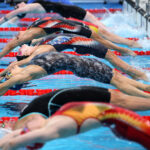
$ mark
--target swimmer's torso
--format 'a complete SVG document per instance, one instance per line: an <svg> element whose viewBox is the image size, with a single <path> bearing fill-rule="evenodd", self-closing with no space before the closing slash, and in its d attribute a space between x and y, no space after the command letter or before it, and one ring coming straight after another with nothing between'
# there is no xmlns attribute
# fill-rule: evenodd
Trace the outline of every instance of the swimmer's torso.
<svg viewBox="0 0 150 150"><path fill-rule="evenodd" d="M72 17L83 20L86 14L86 11L84 9L74 5L67 5L72 3L68 2L70 1L65 0L65 1L63 0L62 3L58 2L54 2L45 0L46 1L40 0L35 0L34 3L38 3L42 5L42 6L45 10L47 13L52 12L58 13L59 14L64 17L69 18L67 17Z"/></svg>
<svg viewBox="0 0 150 150"><path fill-rule="evenodd" d="M78 102L85 101L90 101L105 102L109 103L110 101L110 94L107 89L102 88L98 87L90 86L81 86L83 87L78 87L62 89L48 93L49 94L46 94L34 99L31 103L24 108L21 113L20 118L24 117L29 114L34 113L39 113L47 117L51 116L53 114L63 105L69 102L74 101Z"/></svg>
<svg viewBox="0 0 150 150"><path fill-rule="evenodd" d="M112 78L113 74L112 68L101 62L96 59L92 58L88 58L80 57L63 53L55 52L47 52L49 53L44 53L36 56L27 64L30 65L37 65L41 67L46 71L48 75L52 74L61 70L67 70L71 71L76 75L80 77L90 78L100 82L106 83L110 83Z"/></svg>
<svg viewBox="0 0 150 150"><path fill-rule="evenodd" d="M60 52L61 51L67 49L73 49L75 51L80 54L91 54L98 57L103 58L105 58L105 56L108 50L108 48L107 48L98 42L93 40L93 39L78 35L74 34L58 34L60 35L54 34L56 35L50 35L46 37L45 36L39 44L40 45L44 44L48 45L52 45L56 50Z"/></svg>
<svg viewBox="0 0 150 150"><path fill-rule="evenodd" d="M56 17L54 18L50 17L45 18L41 19L40 19L36 21L32 24L29 27L29 28L34 27L38 27L43 29L47 34L58 33L58 32L63 33L70 33L82 35L88 37L90 37L92 33L88 26L84 25L81 23L74 21L64 19L59 17L60 18Z"/></svg>

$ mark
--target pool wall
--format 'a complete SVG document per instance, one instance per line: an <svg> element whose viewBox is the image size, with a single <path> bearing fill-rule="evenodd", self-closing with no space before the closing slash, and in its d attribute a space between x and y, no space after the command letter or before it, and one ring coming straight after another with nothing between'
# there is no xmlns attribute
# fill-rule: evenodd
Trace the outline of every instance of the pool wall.
<svg viewBox="0 0 150 150"><path fill-rule="evenodd" d="M139 0L124 0L123 5L123 10L124 12L133 13L136 19L136 22L138 26L144 28L147 33L148 38L150 35L150 1L146 0L142 0L142 2Z"/></svg>

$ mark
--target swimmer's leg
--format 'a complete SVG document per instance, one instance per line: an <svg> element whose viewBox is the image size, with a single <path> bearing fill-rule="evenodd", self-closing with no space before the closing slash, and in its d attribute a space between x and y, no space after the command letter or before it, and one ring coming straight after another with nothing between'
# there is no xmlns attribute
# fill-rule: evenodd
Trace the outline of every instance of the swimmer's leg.
<svg viewBox="0 0 150 150"><path fill-rule="evenodd" d="M100 35L101 35L105 38L113 42L127 45L133 47L141 47L141 45L135 41L129 40L119 36L111 32L109 32L109 29L103 24L94 16L89 12L87 12L85 18L83 19L91 22L94 23L99 26L99 31Z"/></svg>
<svg viewBox="0 0 150 150"><path fill-rule="evenodd" d="M146 75L144 75L146 74L136 69L129 65L118 57L112 52L109 50L108 50L105 57L110 63L114 65L114 67L115 67L120 70L129 75L133 78L136 79L141 79L147 81L148 81L148 79Z"/></svg>
<svg viewBox="0 0 150 150"><path fill-rule="evenodd" d="M60 138L71 136L77 134L78 130L78 126L76 121L71 117L61 115L57 115L53 117L52 120L53 123L55 128L57 128L53 131L57 131L57 135L58 134ZM94 129L98 127L100 127L100 122L98 120L91 118L90 118L85 121L84 122L80 127L80 129L79 133L88 131L92 129ZM59 123L62 122L61 124ZM82 114L81 115L82 117ZM57 121L54 121L55 120Z"/></svg>
<svg viewBox="0 0 150 150"><path fill-rule="evenodd" d="M135 111L140 110L138 111L150 110L150 98L146 98L134 96L130 96L121 92L116 91L111 89L109 89L109 91L111 94L111 98L110 102L113 104L118 106L121 107Z"/></svg>
<svg viewBox="0 0 150 150"><path fill-rule="evenodd" d="M114 73L110 83L118 88L118 89L124 93L129 94L127 95L138 96L148 98L150 98L150 94L143 92L147 90L148 91L150 91L150 85L147 85L139 82L132 79L130 79L124 76L117 72L118 71L113 70L113 74Z"/></svg>
<svg viewBox="0 0 150 150"><path fill-rule="evenodd" d="M108 48L116 50L122 54L123 55L128 55L135 56L137 55L133 52L135 51L130 50L130 49L118 46L109 41L104 39L96 33L97 32L92 31L91 38L92 38L97 41L104 45Z"/></svg>
<svg viewBox="0 0 150 150"><path fill-rule="evenodd" d="M44 36L46 35L45 31L41 28L31 28L25 31L23 31L18 34L18 36L17 36L9 42L7 44L3 49L1 53L0 51L0 58L6 55L7 54L16 47L26 43L29 43L32 39L42 37L40 36Z"/></svg>

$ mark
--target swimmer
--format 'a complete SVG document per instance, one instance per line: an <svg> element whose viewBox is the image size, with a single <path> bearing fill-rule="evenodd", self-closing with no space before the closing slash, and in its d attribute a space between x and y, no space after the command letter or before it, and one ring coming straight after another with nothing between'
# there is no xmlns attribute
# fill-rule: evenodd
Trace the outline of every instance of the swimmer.
<svg viewBox="0 0 150 150"><path fill-rule="evenodd" d="M38 43L34 40L33 43L35 43L36 42L36 46L32 47L34 46L23 45L19 50L17 58L19 60L23 58L27 58L21 61L14 62L10 65L9 65L7 69L0 73L0 76L4 76L6 72L13 67L13 65L23 66L25 65L33 58L37 55L47 52L54 51L60 52L66 49L70 48L80 54L91 54L95 56L100 58L104 58L107 60L116 68L131 76L132 78L137 79L148 80L145 74L129 65L118 57L112 52L107 48L99 43L100 42L95 41L92 39L77 35L73 34L57 34L53 35L50 35L41 39L40 40Z"/></svg>
<svg viewBox="0 0 150 150"><path fill-rule="evenodd" d="M87 99L91 102L101 102L110 103L115 105L121 107L135 111L141 111L150 110L150 99L146 98L138 97L134 96L130 96L118 91L111 89L107 89L99 87L93 86L78 86L80 87L75 87L60 89L56 90L46 94L40 96L35 98L33 101L28 104L24 104L22 105L26 108L25 109L23 108L20 115L21 117L25 116L30 113L34 112L38 112L44 114L42 115L50 116L54 114L60 107L67 103L71 102L78 102L87 101ZM50 108L49 109L49 110L46 109Z"/></svg>
<svg viewBox="0 0 150 150"><path fill-rule="evenodd" d="M95 24L99 27L98 28L100 35L108 40L113 42L127 45L131 47L141 47L138 42L131 40L126 39L115 34L109 31L109 29L97 19L94 15L80 7L73 5L69 5L56 2L53 2L45 0L36 0L31 4L25 4L23 1L22 3L17 5L17 9L11 12L5 16L0 19L0 24L1 24L13 18L15 18L13 22L15 22L17 18L18 19L25 17L26 14L29 13L41 13L50 12L52 11L57 13L64 17L68 18L69 17L78 18L76 19L84 20ZM68 1L67 2L68 4Z"/></svg>
<svg viewBox="0 0 150 150"><path fill-rule="evenodd" d="M136 54L132 51L126 48L120 47L119 47L108 41L107 41L99 36L96 32L92 30L87 26L83 24L76 21L68 20L61 18L53 17L48 17L36 21L32 24L29 27L26 31L22 31L13 39L7 43L7 44L0 53L0 58L6 55L7 54L16 47L19 46L21 46L23 44L30 44L33 39L35 39L58 32L65 33L71 33L80 35L85 36L89 38L91 38L103 44L107 47L109 48L113 48L124 54L129 55L135 56Z"/></svg>
<svg viewBox="0 0 150 150"><path fill-rule="evenodd" d="M45 76L50 75L61 70L66 70L71 71L76 75L83 78L89 78L102 83L111 84L118 88L121 91L129 95L150 98L150 94L143 92L146 91L150 91L150 85L147 85L126 77L122 75L118 72L101 62L96 59L92 58L88 58L80 57L68 54L56 52L47 52L36 56L30 61L26 67L21 68L16 65L10 69L9 74L9 76L4 77L6 81L0 84L0 95L3 95L8 89L16 88L14 89L18 90L16 86L20 87L21 89L22 83L32 80L37 79Z"/></svg>
<svg viewBox="0 0 150 150"><path fill-rule="evenodd" d="M26 149L35 149L42 148L46 142L61 138L65 138L71 136L88 131L92 129L95 129L101 126L106 126L110 127L115 134L119 137L133 141L134 141L144 146L145 148L150 149L149 143L150 131L149 133L150 128L150 124L148 120L137 114L131 111L108 104L104 103L96 102L71 102L73 103L68 103L63 106L58 110L51 117L48 112L45 116L45 112L49 111L47 107L43 107L42 113L39 111L32 112L28 111L27 115L20 115L19 120L13 123L9 128L12 128L12 132L5 135L0 141L0 148L7 150L12 150L17 149L22 147L26 147ZM3 121L2 126L4 129L9 127L5 127L5 121ZM37 107L32 106L34 110ZM146 139L141 141L141 138ZM138 134L140 136L134 136Z"/></svg>

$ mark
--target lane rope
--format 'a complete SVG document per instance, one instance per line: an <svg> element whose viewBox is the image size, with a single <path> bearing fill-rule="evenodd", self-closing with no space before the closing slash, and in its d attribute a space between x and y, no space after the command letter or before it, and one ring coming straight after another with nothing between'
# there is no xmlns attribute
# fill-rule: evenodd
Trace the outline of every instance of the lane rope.
<svg viewBox="0 0 150 150"><path fill-rule="evenodd" d="M86 11L89 11L91 13L104 13L109 12L114 13L118 11L122 11L122 9L118 8L119 9L113 8L109 8L111 9L86 9ZM2 14L6 14L11 12L13 10L0 10L1 15ZM47 14L57 14L55 13L44 13Z"/></svg>
<svg viewBox="0 0 150 150"><path fill-rule="evenodd" d="M145 51L144 51L140 50L142 51L135 51L133 52L140 56L146 55L150 55L150 51L149 50ZM90 56L90 54L86 54L82 55L84 54L79 54L73 51L69 51L71 52L63 52L61 53L73 54L71 55L82 56ZM3 57L16 57L18 52L11 52L6 55ZM117 56L121 56L121 53L116 51L113 51L115 55L116 54Z"/></svg>
<svg viewBox="0 0 150 150"><path fill-rule="evenodd" d="M34 96L41 95L52 92L53 91L58 90L56 89L22 89L17 91L13 90L9 90L2 96L15 96L19 95L30 96ZM117 89L113 89L116 91L121 92ZM149 93L150 93L150 92L146 91L144 92Z"/></svg>

